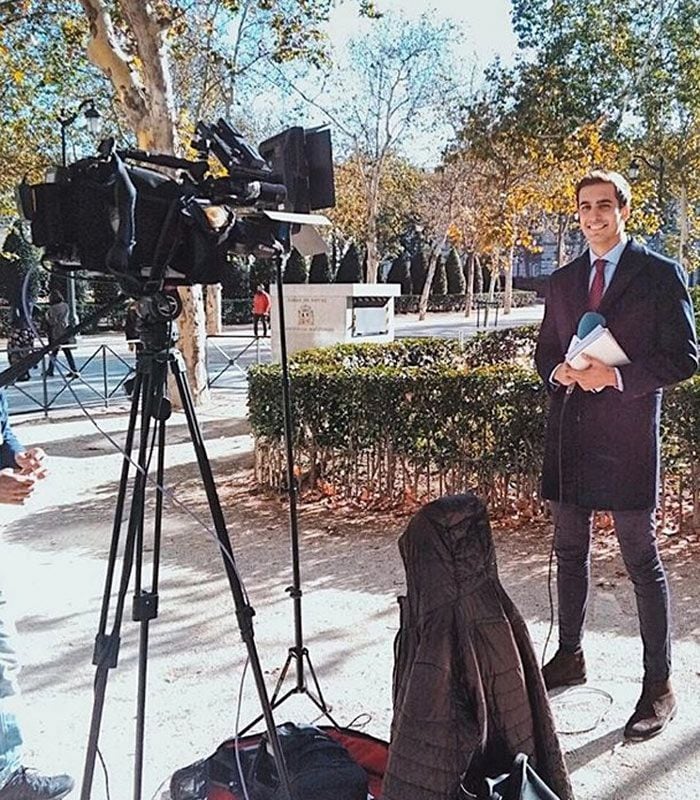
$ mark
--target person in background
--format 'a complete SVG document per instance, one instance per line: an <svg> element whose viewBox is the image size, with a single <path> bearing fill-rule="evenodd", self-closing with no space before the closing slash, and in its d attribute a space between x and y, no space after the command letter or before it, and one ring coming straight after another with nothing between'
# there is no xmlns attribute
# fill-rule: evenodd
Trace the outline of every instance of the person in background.
<svg viewBox="0 0 700 800"><path fill-rule="evenodd" d="M262 333L263 337L267 337L267 326L271 307L270 296L264 289L263 285L259 284L256 289L253 299L252 308L253 317L254 335L256 338L259 336L258 329L259 322L262 322Z"/></svg>
<svg viewBox="0 0 700 800"><path fill-rule="evenodd" d="M73 789L73 779L67 775L47 776L23 766L23 739L17 708L21 697L17 678L20 666L15 646L16 633L8 611L7 601L0 582L0 800L59 800ZM44 453L40 448L24 449L10 427L7 402L4 393L0 388L0 504L22 505L31 495L38 480L45 476Z"/></svg>
<svg viewBox="0 0 700 800"><path fill-rule="evenodd" d="M66 344L75 344L74 336L66 343L61 344L60 340L69 326L69 308L60 291L54 289L50 294L50 303L45 318L49 341L52 346L55 342L55 348L51 351L49 365L46 374L50 377L54 375L55 364L59 349L62 349L69 367L69 377L79 377L71 348Z"/></svg>

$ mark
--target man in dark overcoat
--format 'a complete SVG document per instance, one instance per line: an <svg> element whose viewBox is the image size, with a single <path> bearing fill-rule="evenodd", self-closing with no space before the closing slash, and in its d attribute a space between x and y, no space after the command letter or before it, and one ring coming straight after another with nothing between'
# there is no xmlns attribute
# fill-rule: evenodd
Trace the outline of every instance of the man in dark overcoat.
<svg viewBox="0 0 700 800"><path fill-rule="evenodd" d="M684 271L679 265L628 238L624 228L630 212L631 188L620 174L597 170L586 175L575 188L580 225L589 247L581 256L552 274L535 357L538 372L551 391L542 484L543 496L550 501L554 520L559 618L559 650L543 670L547 689L586 682L586 668L581 644L589 590L592 521L594 510L611 510L624 563L635 590L643 649L644 675L641 697L625 728L626 738L642 740L661 732L676 713L676 702L670 682L671 666L668 584L656 543L655 509L659 490L659 435L662 388L690 377L698 367L698 355L693 312ZM582 316L588 311L597 311L631 362L616 368L589 357L587 369L573 369L564 358Z"/></svg>

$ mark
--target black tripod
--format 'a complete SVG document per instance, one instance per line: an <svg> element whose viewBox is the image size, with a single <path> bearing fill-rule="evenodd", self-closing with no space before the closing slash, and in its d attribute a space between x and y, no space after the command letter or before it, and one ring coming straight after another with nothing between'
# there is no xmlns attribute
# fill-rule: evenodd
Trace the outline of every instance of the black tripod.
<svg viewBox="0 0 700 800"><path fill-rule="evenodd" d="M124 458L119 486L98 632L96 637L93 660L96 667L93 708L81 792L81 800L90 800L108 673L117 665L122 619L133 566L134 574L133 619L140 623L135 754L134 759L134 800L141 800L142 791L149 624L158 615L158 590L161 531L166 434L165 424L171 413L171 405L166 395L167 376L172 373L183 408L232 594L241 637L246 645L267 730L284 798L292 799L289 780L255 643L252 619L254 612L243 592L202 435L196 419L193 403L180 354L174 349L173 324L181 309L176 295L158 294L141 300L141 349L138 354ZM141 411L139 445L119 584L111 631L107 631L111 595L116 572L122 516L124 511L139 406ZM146 493L151 455L156 450L155 483L158 488L154 509L151 587L143 589L144 516Z"/></svg>
<svg viewBox="0 0 700 800"><path fill-rule="evenodd" d="M290 538L292 561L292 585L286 589L293 601L294 645L288 649L288 654L270 699L273 710L295 694L305 694L312 702L331 722L336 727L340 727L332 716L324 698L307 648L304 644L302 618L302 599L297 502L299 488L295 470L293 443L293 419L291 399L291 388L287 350L283 284L284 266L289 254L278 253L275 258L279 325L280 357L282 373L282 395L284 415L284 432L289 511ZM283 687L292 662L295 666L296 681L294 685L280 696ZM261 714L239 732L242 736L264 718ZM312 678L315 693L311 691L305 677L305 664Z"/></svg>

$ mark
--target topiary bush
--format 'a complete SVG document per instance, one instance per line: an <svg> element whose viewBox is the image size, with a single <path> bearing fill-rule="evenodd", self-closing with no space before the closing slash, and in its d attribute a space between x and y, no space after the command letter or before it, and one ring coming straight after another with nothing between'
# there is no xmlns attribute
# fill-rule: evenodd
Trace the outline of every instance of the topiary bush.
<svg viewBox="0 0 700 800"><path fill-rule="evenodd" d="M445 266L447 281L447 293L452 294L464 295L466 288L466 281L462 263L456 250L453 246L449 251L445 262Z"/></svg>
<svg viewBox="0 0 700 800"><path fill-rule="evenodd" d="M335 279L335 283L363 283L363 271L359 252L356 244L351 242L341 260Z"/></svg>

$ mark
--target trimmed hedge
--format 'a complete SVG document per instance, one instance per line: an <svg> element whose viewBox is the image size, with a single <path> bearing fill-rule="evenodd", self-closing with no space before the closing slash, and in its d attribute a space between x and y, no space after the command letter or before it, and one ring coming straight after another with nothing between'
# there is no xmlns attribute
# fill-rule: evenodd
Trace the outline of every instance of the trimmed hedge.
<svg viewBox="0 0 700 800"><path fill-rule="evenodd" d="M495 509L526 509L535 514L541 505L537 494L548 396L532 365L537 325L482 333L462 346L455 340L428 338L399 340L390 344L341 345L294 354L290 360L296 462L307 488L344 497L380 498L431 497L475 487ZM700 455L700 380L698 376L666 392L663 417L664 439L663 457L667 480L681 480L681 493L690 494L697 510ZM256 444L256 474L258 482L280 490L284 480L283 419L280 365L253 366L249 375L249 411Z"/></svg>

